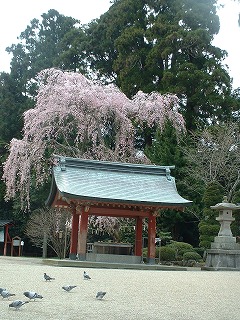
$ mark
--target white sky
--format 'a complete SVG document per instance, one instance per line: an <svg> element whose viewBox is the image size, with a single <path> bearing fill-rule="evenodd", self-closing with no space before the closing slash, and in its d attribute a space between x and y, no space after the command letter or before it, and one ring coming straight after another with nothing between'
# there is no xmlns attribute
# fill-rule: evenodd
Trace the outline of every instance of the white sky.
<svg viewBox="0 0 240 320"><path fill-rule="evenodd" d="M17 38L21 32L25 30L30 21L35 18L40 18L42 13L47 13L49 9L55 9L61 14L75 18L79 20L84 24L89 22L93 19L100 17L100 15L107 11L111 5L110 0L34 0L8 0L4 1L1 1L0 10L0 72L3 71L10 72L10 66L11 56L5 52L5 48L18 42ZM225 8L220 10L219 13L221 24L220 34L218 35L213 44L227 51L229 55L225 62L228 64L230 74L233 79L233 88L240 87L240 65L239 61L240 57L240 47L239 43L240 35L240 27L238 27L238 14L240 11L240 4L234 2L229 0L219 0L223 3L225 3Z"/></svg>
<svg viewBox="0 0 240 320"><path fill-rule="evenodd" d="M240 12L240 4L231 0L221 0L221 3L224 3L224 8L219 10L218 14L220 18L220 22L221 24L219 33L216 37L214 41L214 45L223 49L228 52L228 57L225 61L229 68L229 73L233 80L233 87L235 88L240 87L240 47L239 43L240 37L240 26L238 26L238 16Z"/></svg>

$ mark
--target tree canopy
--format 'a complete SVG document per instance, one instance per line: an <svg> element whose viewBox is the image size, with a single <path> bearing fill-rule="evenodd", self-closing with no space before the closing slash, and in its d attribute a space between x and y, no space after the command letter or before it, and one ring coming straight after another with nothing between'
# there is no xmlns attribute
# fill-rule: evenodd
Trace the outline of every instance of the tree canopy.
<svg viewBox="0 0 240 320"><path fill-rule="evenodd" d="M203 182L205 186L213 183L217 183L222 187L230 202L238 189L240 184L240 133L238 123L225 123L206 128L202 131L192 133L192 144L185 147L185 153L188 163L188 174L197 180Z"/></svg>
<svg viewBox="0 0 240 320"><path fill-rule="evenodd" d="M4 165L4 172L3 176L7 187L7 198L11 198L20 192L21 200L25 199L29 205L29 192L34 178L36 184L42 184L48 176L49 156L55 153L76 157L115 161L136 162L148 161L146 157L139 153L135 146L136 132L136 127L146 126L163 128L166 121L170 121L178 132L185 129L182 115L178 111L178 100L176 96L168 94L162 95L156 92L148 94L139 91L131 100L114 85L104 85L89 80L79 73L66 72L56 69L47 69L39 73L38 78L40 88L37 96L35 108L24 112L23 139L12 139L10 146L10 153Z"/></svg>
<svg viewBox="0 0 240 320"><path fill-rule="evenodd" d="M33 95L35 94L36 84L33 80L36 76L38 72L47 68L55 67L59 67L63 69L70 69L75 70L81 66L81 42L84 34L80 26L80 21L73 18L62 15L57 11L53 9L41 15L41 20L37 19L33 19L24 31L19 35L19 43L14 44L5 50L13 55L11 62L11 74L21 87L23 92ZM76 46L76 40L78 44Z"/></svg>
<svg viewBox="0 0 240 320"><path fill-rule="evenodd" d="M217 0L203 0L199 1L191 0L158 1L146 0L117 0L101 18L91 23L86 31L89 41L86 47L91 67L99 76L109 81L114 81L130 97L140 90L145 92L158 91L162 93L169 92L177 94L179 98L188 129L196 129L198 124L205 125L209 119L225 120L230 118L233 105L233 100L231 96L231 80L223 62L226 52L212 45L213 38L219 32L220 24L216 11Z"/></svg>
<svg viewBox="0 0 240 320"><path fill-rule="evenodd" d="M239 119L240 89L232 91L231 80L223 60L227 53L211 43L220 26L217 12L218 0L114 0L108 11L99 18L85 25L52 9L42 15L40 19L33 19L19 37L18 42L6 49L12 54L11 73L0 73L0 132L1 164L4 160L4 180L7 184L7 198L15 197L13 202L4 203L5 184L0 181L0 217L13 217L17 225L23 222L19 194L26 205L31 200L31 211L44 203L48 187L34 188L48 179L52 153L70 156L133 162L148 161L163 165L176 165L175 175L179 191L194 202L189 214L200 217L203 206L202 196L207 185L215 178L224 188L224 192L234 199L239 189L238 174L235 169L238 163L232 149L222 149L221 144L229 136L214 128L217 124ZM209 168L209 162L200 144L206 137L205 132L211 140L209 146L218 145L222 152L218 164L216 149L206 151L206 155L215 161L214 168L216 175ZM176 230L177 221L183 222L183 217L179 213L174 222L173 214L163 217L164 225L169 227L172 221ZM184 155L180 144L184 143L177 135L186 126L184 138L187 148ZM222 175L223 168L232 172ZM190 131L195 135L195 140L190 139ZM190 158L196 154L195 161Z"/></svg>

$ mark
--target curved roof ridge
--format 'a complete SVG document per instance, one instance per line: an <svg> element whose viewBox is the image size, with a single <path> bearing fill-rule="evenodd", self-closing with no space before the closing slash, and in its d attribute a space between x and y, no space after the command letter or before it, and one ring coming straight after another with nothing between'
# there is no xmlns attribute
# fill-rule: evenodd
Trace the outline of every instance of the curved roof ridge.
<svg viewBox="0 0 240 320"><path fill-rule="evenodd" d="M121 162L115 162L107 161L93 160L77 158L68 157L55 155L54 157L58 160L58 165L63 169L67 167L85 168L89 168L99 170L113 171L126 172L133 172L153 174L170 174L171 169L173 169L176 167L174 165L170 166L161 166L155 165L141 164Z"/></svg>

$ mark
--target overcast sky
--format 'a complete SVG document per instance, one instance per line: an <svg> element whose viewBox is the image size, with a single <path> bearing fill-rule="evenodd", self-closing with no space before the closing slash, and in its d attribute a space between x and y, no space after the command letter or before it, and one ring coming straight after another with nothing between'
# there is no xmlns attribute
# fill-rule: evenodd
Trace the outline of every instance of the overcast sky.
<svg viewBox="0 0 240 320"><path fill-rule="evenodd" d="M96 18L108 10L111 4L109 0L41 0L37 1L31 0L9 0L5 1L1 1L0 18L0 72L3 71L10 72L10 63L11 57L5 51L6 47L18 42L17 38L21 32L25 30L27 26L33 18L40 18L42 13L47 13L49 9L55 9L61 14L75 18L81 21L81 23L87 23ZM240 11L240 5L229 0L219 0L223 3L225 3L225 8L219 11L221 26L220 33L215 40L213 44L229 52L229 56L225 62L228 64L231 77L233 77L233 88L240 87L240 47L239 43L240 35L240 27L238 27L238 14Z"/></svg>

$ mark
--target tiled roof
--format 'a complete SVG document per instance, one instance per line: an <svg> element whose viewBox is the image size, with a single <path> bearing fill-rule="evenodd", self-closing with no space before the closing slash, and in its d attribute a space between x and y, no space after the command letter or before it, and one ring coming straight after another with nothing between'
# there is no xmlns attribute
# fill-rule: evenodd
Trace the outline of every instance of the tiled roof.
<svg viewBox="0 0 240 320"><path fill-rule="evenodd" d="M47 202L51 205L53 198L57 188L61 195L67 198L77 198L83 200L134 204L136 205L177 206L182 207L191 204L191 201L186 200L178 194L175 183L175 179L170 175L170 171L175 166L161 166L123 163L91 160L87 160L65 157L58 157L59 160L57 165L53 167L53 176L55 188L52 189Z"/></svg>
<svg viewBox="0 0 240 320"><path fill-rule="evenodd" d="M9 224L12 222L9 220L0 220L0 227L4 227L4 226Z"/></svg>

